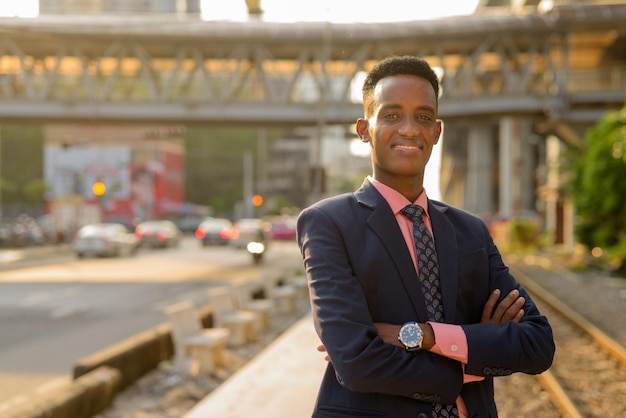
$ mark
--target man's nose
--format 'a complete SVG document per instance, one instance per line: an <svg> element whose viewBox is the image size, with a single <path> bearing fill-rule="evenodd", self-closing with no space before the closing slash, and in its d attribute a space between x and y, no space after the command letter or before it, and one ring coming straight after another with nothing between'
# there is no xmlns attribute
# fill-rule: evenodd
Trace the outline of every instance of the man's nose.
<svg viewBox="0 0 626 418"><path fill-rule="evenodd" d="M418 135L420 130L419 125L415 119L411 117L408 117L403 119L400 125L399 130L399 134L403 136L409 137L413 137Z"/></svg>

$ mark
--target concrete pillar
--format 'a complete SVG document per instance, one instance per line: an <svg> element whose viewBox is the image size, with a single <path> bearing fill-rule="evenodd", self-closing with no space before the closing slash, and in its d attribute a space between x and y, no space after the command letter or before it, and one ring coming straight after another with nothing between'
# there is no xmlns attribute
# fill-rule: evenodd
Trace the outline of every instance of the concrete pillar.
<svg viewBox="0 0 626 418"><path fill-rule="evenodd" d="M504 117L500 120L499 127L500 134L499 161L499 212L502 217L506 219L512 217L514 213L514 198L518 193L514 190L515 184L514 180L515 166L517 159L515 154L514 125L513 117Z"/></svg>
<svg viewBox="0 0 626 418"><path fill-rule="evenodd" d="M546 138L546 166L547 170L546 177L546 192L544 196L546 207L545 229L555 234L557 230L558 191L559 183L559 161L561 144L559 139L555 135L551 135Z"/></svg>
<svg viewBox="0 0 626 418"><path fill-rule="evenodd" d="M534 176L534 161L531 125L530 120L508 116L500 119L499 129L500 133L500 153L499 157L500 165L500 191L499 211L502 216L509 218L535 211L534 204L535 189Z"/></svg>
<svg viewBox="0 0 626 418"><path fill-rule="evenodd" d="M517 119L518 126L519 150L519 215L534 215L536 212L535 201L536 191L535 170L537 162L535 154L536 146L536 136L532 131L532 125L530 121L526 119Z"/></svg>
<svg viewBox="0 0 626 418"><path fill-rule="evenodd" d="M492 204L493 200L491 171L493 166L493 151L490 130L488 124L478 124L470 127L467 140L467 167L465 188L465 209L475 214L486 213L492 213L494 209Z"/></svg>

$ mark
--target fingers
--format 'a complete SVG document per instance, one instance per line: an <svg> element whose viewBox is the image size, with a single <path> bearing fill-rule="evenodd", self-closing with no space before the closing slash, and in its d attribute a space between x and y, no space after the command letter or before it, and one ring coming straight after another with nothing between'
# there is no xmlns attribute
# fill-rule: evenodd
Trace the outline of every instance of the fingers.
<svg viewBox="0 0 626 418"><path fill-rule="evenodd" d="M523 317L525 312L524 312L523 308L522 310L521 308L512 320L514 322L519 323Z"/></svg>
<svg viewBox="0 0 626 418"><path fill-rule="evenodd" d="M504 324L510 321L514 321L518 317L517 323L521 318L523 311L520 317L520 311L526 301L524 298L519 295L519 290L513 289L498 305L492 319L499 324Z"/></svg>
<svg viewBox="0 0 626 418"><path fill-rule="evenodd" d="M326 349L324 345L322 344L321 344L316 347L316 348L318 352L326 352ZM330 361L330 359L329 355L325 355L324 358L325 361Z"/></svg>
<svg viewBox="0 0 626 418"><path fill-rule="evenodd" d="M491 294L485 304L481 318L481 322L484 323L490 322L494 310L500 295L500 289L495 289Z"/></svg>
<svg viewBox="0 0 626 418"><path fill-rule="evenodd" d="M490 296L484 307L481 322L486 323L496 323L503 324L512 321L517 323L522 319L524 314L523 307L525 303L525 298L520 296L517 289L512 290L503 300L496 304L500 292L497 288Z"/></svg>
<svg viewBox="0 0 626 418"><path fill-rule="evenodd" d="M499 323L505 323L509 321L519 322L523 316L523 307L525 302L524 298L519 296L519 291L515 289L509 293L501 303L496 310L496 311L501 308L505 308L499 320Z"/></svg>

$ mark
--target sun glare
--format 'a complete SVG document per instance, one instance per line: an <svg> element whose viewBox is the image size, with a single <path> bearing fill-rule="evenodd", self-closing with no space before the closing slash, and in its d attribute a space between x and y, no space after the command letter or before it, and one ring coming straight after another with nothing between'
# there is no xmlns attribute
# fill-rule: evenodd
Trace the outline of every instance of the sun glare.
<svg viewBox="0 0 626 418"><path fill-rule="evenodd" d="M466 15L474 12L480 0L385 0L383 8L380 3L349 0L318 0L310 2L305 2L289 0L261 0L260 4L264 12L262 17L263 21L286 22L311 21L326 21L339 23L362 22L386 22L428 19L454 15ZM244 21L249 19L245 0L232 0L221 2L213 0L200 0L202 10L201 15L204 20L225 20ZM0 4L0 17L15 17L32 18L39 16L39 0L5 1Z"/></svg>
<svg viewBox="0 0 626 418"><path fill-rule="evenodd" d="M430 19L456 15L466 15L474 12L480 0L385 0L383 8L380 3L349 0L318 0L311 2L305 2L289 0L261 0L261 7L264 12L261 20L272 22L326 21L339 23L362 22L386 22ZM213 0L201 0L202 18L206 20L234 20L239 21L249 19L244 0L217 3Z"/></svg>
<svg viewBox="0 0 626 418"><path fill-rule="evenodd" d="M15 17L30 18L37 17L39 13L39 0L21 0L19 1L7 1L0 5L0 17Z"/></svg>

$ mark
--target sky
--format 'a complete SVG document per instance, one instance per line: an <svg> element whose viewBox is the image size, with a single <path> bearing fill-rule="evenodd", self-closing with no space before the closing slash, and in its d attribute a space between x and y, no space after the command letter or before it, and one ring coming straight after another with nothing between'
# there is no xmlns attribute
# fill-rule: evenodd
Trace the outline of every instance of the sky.
<svg viewBox="0 0 626 418"><path fill-rule="evenodd" d="M369 2L362 0L321 0L305 1L283 0L261 0L261 6L264 11L263 19L267 21L289 22L306 21L328 21L341 23L358 22L385 22L427 19L449 15L471 14L479 0L384 0L377 2ZM202 17L207 20L248 20L245 0L201 0ZM0 16L36 17L38 13L38 0L2 0L0 4Z"/></svg>

